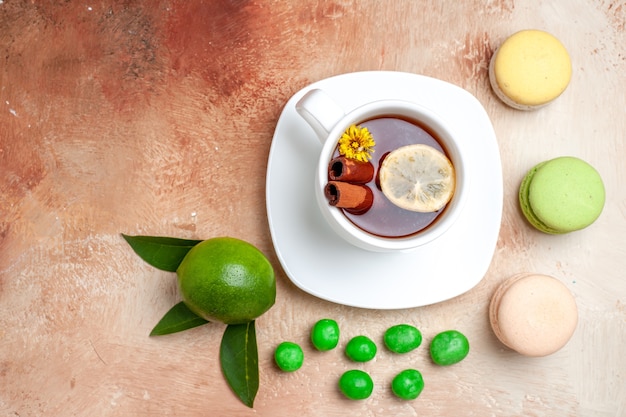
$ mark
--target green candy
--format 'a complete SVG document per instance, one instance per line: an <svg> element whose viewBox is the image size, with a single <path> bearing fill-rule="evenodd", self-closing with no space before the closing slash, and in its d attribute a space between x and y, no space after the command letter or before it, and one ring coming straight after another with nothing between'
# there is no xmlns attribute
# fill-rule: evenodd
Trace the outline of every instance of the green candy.
<svg viewBox="0 0 626 417"><path fill-rule="evenodd" d="M356 362L366 362L372 360L375 356L377 352L377 348L375 344L372 340L365 336L356 336L350 340L346 346L345 351L346 355L352 360Z"/></svg>
<svg viewBox="0 0 626 417"><path fill-rule="evenodd" d="M292 372L298 370L302 366L304 359L304 355L302 349L298 344L291 342L282 342L276 348L274 356L276 363L280 369L286 372Z"/></svg>
<svg viewBox="0 0 626 417"><path fill-rule="evenodd" d="M338 345L340 333L338 325L336 321L331 319L320 319L313 327L311 331L311 340L314 347L320 351L326 351L334 349Z"/></svg>
<svg viewBox="0 0 626 417"><path fill-rule="evenodd" d="M407 353L419 347L422 341L422 335L420 331L413 326L406 324L401 324L390 327L384 334L384 343L390 351L397 353Z"/></svg>
<svg viewBox="0 0 626 417"><path fill-rule="evenodd" d="M430 347L430 354L434 363L444 366L455 364L464 359L469 354L469 343L467 338L461 333L455 330L450 330L439 333L435 336L431 342Z"/></svg>
<svg viewBox="0 0 626 417"><path fill-rule="evenodd" d="M368 373L360 370L349 370L340 377L339 383L339 387L342 392L347 398L355 400L360 400L368 398L371 394L374 386L372 379Z"/></svg>
<svg viewBox="0 0 626 417"><path fill-rule="evenodd" d="M394 377L391 384L391 388L394 394L401 399L410 400L416 399L420 394L424 387L424 382L421 373L414 369L406 369Z"/></svg>

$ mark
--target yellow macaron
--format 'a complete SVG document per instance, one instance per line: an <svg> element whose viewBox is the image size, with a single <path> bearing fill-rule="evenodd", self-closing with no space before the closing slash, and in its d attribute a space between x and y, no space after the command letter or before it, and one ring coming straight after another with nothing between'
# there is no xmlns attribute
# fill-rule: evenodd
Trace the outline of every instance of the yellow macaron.
<svg viewBox="0 0 626 417"><path fill-rule="evenodd" d="M489 69L489 76L492 87L497 96L506 104L514 108L522 110L533 110L549 103L561 95L567 87L570 81L572 73L572 67L570 57L566 49L560 41L552 35L544 31L538 30L523 30L512 35L499 46L491 58Z"/></svg>

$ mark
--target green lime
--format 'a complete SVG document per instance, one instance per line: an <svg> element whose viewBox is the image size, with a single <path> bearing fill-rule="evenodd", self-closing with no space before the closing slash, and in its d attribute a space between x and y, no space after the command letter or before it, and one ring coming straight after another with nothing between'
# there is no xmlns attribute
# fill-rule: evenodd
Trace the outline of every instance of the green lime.
<svg viewBox="0 0 626 417"><path fill-rule="evenodd" d="M372 360L375 356L377 352L377 348L374 342L369 338L365 336L356 336L350 340L346 346L345 351L346 355L352 360L358 362L366 362Z"/></svg>
<svg viewBox="0 0 626 417"><path fill-rule="evenodd" d="M275 303L276 283L273 269L269 261L256 247L242 240L226 237L221 237L202 241L189 251L177 269L178 281L183 300L190 310L206 320L222 322L226 324L237 324L246 323L257 318L265 312Z"/></svg>
<svg viewBox="0 0 626 417"><path fill-rule="evenodd" d="M430 352L433 362L439 365L445 366L455 364L464 359L469 354L469 343L467 338L461 333L455 330L449 330L440 333L435 336L431 342L430 347Z"/></svg>
<svg viewBox="0 0 626 417"><path fill-rule="evenodd" d="M371 394L373 390L373 381L369 374L360 370L349 370L340 377L339 383L339 387L342 392L348 399L359 400L368 398Z"/></svg>
<svg viewBox="0 0 626 417"><path fill-rule="evenodd" d="M406 324L401 324L390 327L384 334L384 342L388 349L397 353L407 353L419 347L422 341L422 335L420 331L413 326Z"/></svg>
<svg viewBox="0 0 626 417"><path fill-rule="evenodd" d="M301 348L298 344L291 342L282 342L276 348L274 357L276 363L280 369L286 372L292 372L298 370L302 366L304 359L304 354Z"/></svg>
<svg viewBox="0 0 626 417"><path fill-rule="evenodd" d="M338 325L336 321L331 319L322 319L316 322L311 331L311 341L315 348L321 351L327 351L333 349L338 345L340 333Z"/></svg>
<svg viewBox="0 0 626 417"><path fill-rule="evenodd" d="M394 377L391 386L393 393L398 397L402 399L409 400L416 399L422 391L424 387L424 382L421 373L414 369L406 369Z"/></svg>

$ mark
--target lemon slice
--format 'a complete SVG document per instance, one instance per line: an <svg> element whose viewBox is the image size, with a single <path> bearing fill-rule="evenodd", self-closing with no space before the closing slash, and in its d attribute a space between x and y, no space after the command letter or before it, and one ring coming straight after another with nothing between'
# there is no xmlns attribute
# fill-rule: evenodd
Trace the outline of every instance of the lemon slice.
<svg viewBox="0 0 626 417"><path fill-rule="evenodd" d="M416 144L401 147L389 153L382 163L379 173L380 186L384 195L395 205L404 209L417 212L434 212L444 207L451 199L455 189L455 173L452 163L442 152L430 146L421 144Z"/></svg>

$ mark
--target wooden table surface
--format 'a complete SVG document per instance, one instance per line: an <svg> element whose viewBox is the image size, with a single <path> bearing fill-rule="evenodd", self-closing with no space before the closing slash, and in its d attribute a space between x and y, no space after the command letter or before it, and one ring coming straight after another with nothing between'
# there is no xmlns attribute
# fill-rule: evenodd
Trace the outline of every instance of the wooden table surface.
<svg viewBox="0 0 626 417"><path fill-rule="evenodd" d="M0 416L346 416L626 416L626 186L626 1L618 0L325 1L233 0L41 1L3 0L0 9ZM487 275L473 290L446 302L414 309L381 311L352 308L323 301L296 288L282 270L272 245L265 207L265 173L274 127L286 101L307 84L333 75L363 70L396 70L432 76L459 85L478 97L492 120L500 148L504 180L504 209L497 247ZM277 271L278 291L276 305L257 321L261 386L253 410L239 403L220 372L218 351L223 325L213 324L166 337L148 338L149 330L179 298L174 275L147 266L130 249L119 233L171 236L200 239L228 235L251 241L267 255ZM504 347L494 337L487 320L487 305L496 285L509 276L526 270L556 276L575 294L581 320L567 347L546 358L525 358ZM516 199L519 181L536 162L562 155L578 156L595 165L606 183L607 203L599 220L587 229L564 236L548 236L531 229L521 216ZM488 62L496 45L515 31L530 28L545 29L560 38L571 54L574 75L567 91L557 101L533 113L506 108L491 92L487 75ZM381 348L375 361L359 367L371 373L377 385L371 398L348 402L337 390L338 375L352 367L340 348L324 354L313 350L307 340L311 325L323 316L337 319L345 337L362 333L379 341L385 328L405 321L421 328L426 343L410 355L393 355ZM435 333L453 327L470 338L471 354L458 365L442 368L430 363L426 346ZM422 370L427 386L416 401L395 400L387 385L396 373L409 366ZM273 348L284 339L301 342L306 356L305 367L294 373L281 373L272 363Z"/></svg>

